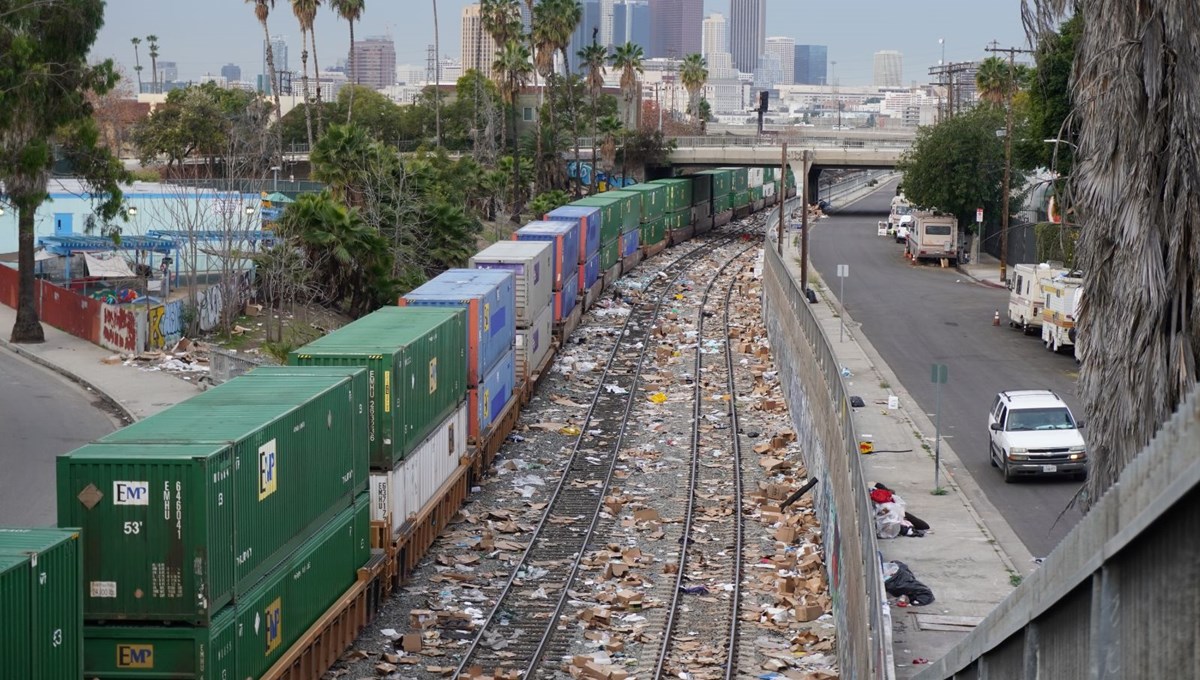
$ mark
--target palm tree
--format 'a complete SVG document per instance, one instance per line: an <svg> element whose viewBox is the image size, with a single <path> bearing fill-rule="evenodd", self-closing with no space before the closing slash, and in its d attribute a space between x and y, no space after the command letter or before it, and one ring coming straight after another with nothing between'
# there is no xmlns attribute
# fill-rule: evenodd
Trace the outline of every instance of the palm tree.
<svg viewBox="0 0 1200 680"><path fill-rule="evenodd" d="M634 99L638 92L639 84L638 75L644 72L643 65L644 53L641 47L628 41L624 45L618 46L610 57L613 67L621 70L620 85L626 105L627 126L636 130L639 112L634 109L633 104Z"/></svg>
<svg viewBox="0 0 1200 680"><path fill-rule="evenodd" d="M135 50L135 67L134 69L137 75L138 85L138 93L142 93L142 84L141 73L144 68L140 65L139 46L142 41L139 37L130 38Z"/></svg>
<svg viewBox="0 0 1200 680"><path fill-rule="evenodd" d="M1135 11L1112 12L1094 0L1027 0L1027 10L1041 35L1052 34L1060 20L1076 11L1086 19L1076 45L1071 85L1079 143L1068 193L1075 199L1061 212L1086 216L1076 251L1086 292L1077 325L1082 361L1078 388L1088 425L1089 498L1096 501L1196 387L1200 352L1197 323L1197 273L1200 269L1200 226L1194 188L1200 180L1200 166L1196 162L1197 117L1194 108L1197 56L1194 31L1163 30L1176 17L1185 17L1194 5L1178 0L1142 0Z"/></svg>
<svg viewBox="0 0 1200 680"><path fill-rule="evenodd" d="M503 85L501 89L505 102L509 105L512 129L513 171L514 175L513 206L513 222L518 221L520 212L520 198L519 175L520 161L516 110L520 91L528 82L532 72L529 51L522 43L514 39L503 45L498 51L493 66L493 72L501 75Z"/></svg>
<svg viewBox="0 0 1200 680"><path fill-rule="evenodd" d="M307 66L308 58L308 43L309 11L311 0L290 0L293 11L301 27L302 33L302 50L301 54L302 68L302 86L307 136L309 148L313 148L314 141L311 110L309 98L309 83Z"/></svg>
<svg viewBox="0 0 1200 680"><path fill-rule="evenodd" d="M534 84L537 88L537 75L543 76L546 86L550 85L554 69L554 57L556 53L558 36L556 26L556 0L543 0L540 4L533 6L533 0L527 0L532 14L532 23L529 38L534 61ZM545 160L543 156L543 134L542 127L543 91L538 88L538 113L536 120L535 185L539 194L545 185L543 167ZM555 120L554 107L550 106L549 111L551 129L555 130Z"/></svg>
<svg viewBox="0 0 1200 680"><path fill-rule="evenodd" d="M316 128L316 136L320 137L321 133L323 118L321 91L320 72L315 39L315 30L314 25L316 16L322 0L291 0L294 13L301 25L302 33L307 31L308 41L312 48L315 82L315 96L317 123ZM302 52L302 61L306 62L307 52L306 50ZM308 92L306 84L305 96L307 101Z"/></svg>
<svg viewBox="0 0 1200 680"><path fill-rule="evenodd" d="M623 128L620 119L612 114L600 119L596 124L603 139L600 149L600 154L604 161L606 170L610 175L615 167L616 145L617 140ZM594 167L593 178L597 174Z"/></svg>
<svg viewBox="0 0 1200 680"><path fill-rule="evenodd" d="M976 75L976 85L981 99L994 105L999 105L1005 102L1010 88L1010 77L1009 64L999 57L992 56L985 59L981 62Z"/></svg>
<svg viewBox="0 0 1200 680"><path fill-rule="evenodd" d="M699 54L691 54L686 56L682 63L681 72L681 80L689 95L689 113L699 120L699 94L707 81L708 73L706 66L706 60Z"/></svg>
<svg viewBox="0 0 1200 680"><path fill-rule="evenodd" d="M581 59L582 65L587 71L587 81L590 98L591 137L592 141L591 155L593 167L591 187L593 194L596 190L597 118L597 92L603 86L608 58L607 48L594 42L590 45L586 46L577 52L577 56Z"/></svg>
<svg viewBox="0 0 1200 680"><path fill-rule="evenodd" d="M148 43L149 52L152 62L152 88L155 93L161 93L161 88L159 82L159 76L156 64L157 56L159 55L157 42L158 38L156 35L149 35L145 38Z"/></svg>
<svg viewBox="0 0 1200 680"><path fill-rule="evenodd" d="M338 15L348 23L351 49L350 69L351 67L350 82L358 86L358 78L354 42L354 22L360 20L365 7L365 0L330 0L330 6ZM352 118L355 88L351 87L349 97L346 123L350 123ZM436 26L436 0L434 4Z"/></svg>
<svg viewBox="0 0 1200 680"><path fill-rule="evenodd" d="M254 5L255 14L263 29L266 60L271 91L273 95L275 107L276 129L280 130L281 114L281 108L278 83L276 74L273 51L267 21L270 10L274 8L274 0L245 0L246 2Z"/></svg>
<svg viewBox="0 0 1200 680"><path fill-rule="evenodd" d="M489 34L497 48L497 54L492 55L494 59L505 44L519 37L521 30L521 14L519 0L480 0L480 15L484 30ZM491 77L501 91L505 90L503 73L496 71L494 61ZM506 142L507 126L501 126L501 146Z"/></svg>

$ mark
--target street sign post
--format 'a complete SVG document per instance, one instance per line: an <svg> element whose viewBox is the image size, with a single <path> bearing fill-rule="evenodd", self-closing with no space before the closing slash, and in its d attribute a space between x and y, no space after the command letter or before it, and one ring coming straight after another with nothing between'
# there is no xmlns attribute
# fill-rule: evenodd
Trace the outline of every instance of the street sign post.
<svg viewBox="0 0 1200 680"><path fill-rule="evenodd" d="M948 367L944 364L933 363L931 367L931 382L935 384L935 443L934 447L935 463L934 478L935 482L934 493L938 493L941 489L940 482L940 402L942 386L948 382Z"/></svg>
<svg viewBox="0 0 1200 680"><path fill-rule="evenodd" d="M976 219L977 227L971 250L971 264L978 264L981 250L981 244L983 237L983 228L982 226L984 214L984 209L981 207L976 209Z"/></svg>
<svg viewBox="0 0 1200 680"><path fill-rule="evenodd" d="M839 279L839 301L841 308L841 313L839 316L840 321L839 342L844 341L845 316L846 310L844 295L844 282L848 275L848 265L840 264L837 267L837 276Z"/></svg>

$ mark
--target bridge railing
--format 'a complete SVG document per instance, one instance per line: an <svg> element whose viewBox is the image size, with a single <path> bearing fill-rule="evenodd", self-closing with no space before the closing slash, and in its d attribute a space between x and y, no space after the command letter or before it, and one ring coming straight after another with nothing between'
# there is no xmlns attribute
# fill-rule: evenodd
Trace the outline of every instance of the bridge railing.
<svg viewBox="0 0 1200 680"><path fill-rule="evenodd" d="M886 138L823 136L812 136L790 137L766 136L715 135L713 136L680 136L667 138L675 142L677 149L708 148L742 148L771 146L778 147L785 141L793 148L800 149L840 148L880 150L903 150L912 147L912 139L890 137ZM591 138L580 138L580 147L590 149L592 142Z"/></svg>

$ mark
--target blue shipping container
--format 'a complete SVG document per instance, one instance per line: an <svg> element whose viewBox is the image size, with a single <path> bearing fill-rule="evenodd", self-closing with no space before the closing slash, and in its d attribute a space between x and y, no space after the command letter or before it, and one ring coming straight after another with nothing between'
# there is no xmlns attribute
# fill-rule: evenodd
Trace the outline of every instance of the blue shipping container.
<svg viewBox="0 0 1200 680"><path fill-rule="evenodd" d="M622 258L630 256L637 252L640 244L639 239L639 230L635 230L630 232L620 235L620 252Z"/></svg>
<svg viewBox="0 0 1200 680"><path fill-rule="evenodd" d="M594 255L599 252L601 243L601 211L600 207L575 206L567 205L555 209L544 216L547 221L566 221L571 222L578 221L581 228L579 264L584 264Z"/></svg>
<svg viewBox="0 0 1200 680"><path fill-rule="evenodd" d="M514 394L516 382L515 369L515 353L510 348L494 365L489 368L479 385L468 390L469 410L469 435L476 438L482 434L486 434L492 424L500 415Z"/></svg>
<svg viewBox="0 0 1200 680"><path fill-rule="evenodd" d="M553 289L560 292L566 284L566 279L576 279L578 256L580 245L580 224L560 221L535 221L526 225L514 233L514 240L537 241L549 241L554 244L553 263Z"/></svg>
<svg viewBox="0 0 1200 680"><path fill-rule="evenodd" d="M580 292L579 285L579 277L577 275L568 277L566 284L561 291L555 291L553 300L554 310L554 323L559 323L563 321L570 315L574 308L576 303L576 299Z"/></svg>
<svg viewBox="0 0 1200 680"><path fill-rule="evenodd" d="M588 260L586 264L579 264L579 279L578 286L580 295L584 295L599 278L600 274L600 253L596 252Z"/></svg>
<svg viewBox="0 0 1200 680"><path fill-rule="evenodd" d="M467 311L468 386L478 385L483 379L487 368L493 365L506 352L512 349L515 336L516 304L514 273L506 270L449 269L402 297L401 306L426 306L465 307Z"/></svg>

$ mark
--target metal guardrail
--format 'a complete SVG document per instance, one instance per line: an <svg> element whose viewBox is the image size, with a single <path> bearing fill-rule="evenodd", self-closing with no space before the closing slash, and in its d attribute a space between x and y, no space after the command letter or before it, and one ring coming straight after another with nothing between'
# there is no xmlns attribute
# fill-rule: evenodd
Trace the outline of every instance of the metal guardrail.
<svg viewBox="0 0 1200 680"><path fill-rule="evenodd" d="M1200 479L1200 388L1195 388L1145 449L1124 469L1118 480L1033 573L956 647L916 677L920 680L995 678L1194 678L1198 664L1197 623L1200 619L1200 543L1195 534L1200 521L1197 487Z"/></svg>
<svg viewBox="0 0 1200 680"><path fill-rule="evenodd" d="M894 677L890 615L886 602L872 511L859 461L858 442L840 366L805 297L769 238L764 249L764 314L780 374L781 381L809 475L818 478L816 508L824 526L826 561L834 594L834 616L838 631L838 652L841 677L849 679L869 678L884 680Z"/></svg>

